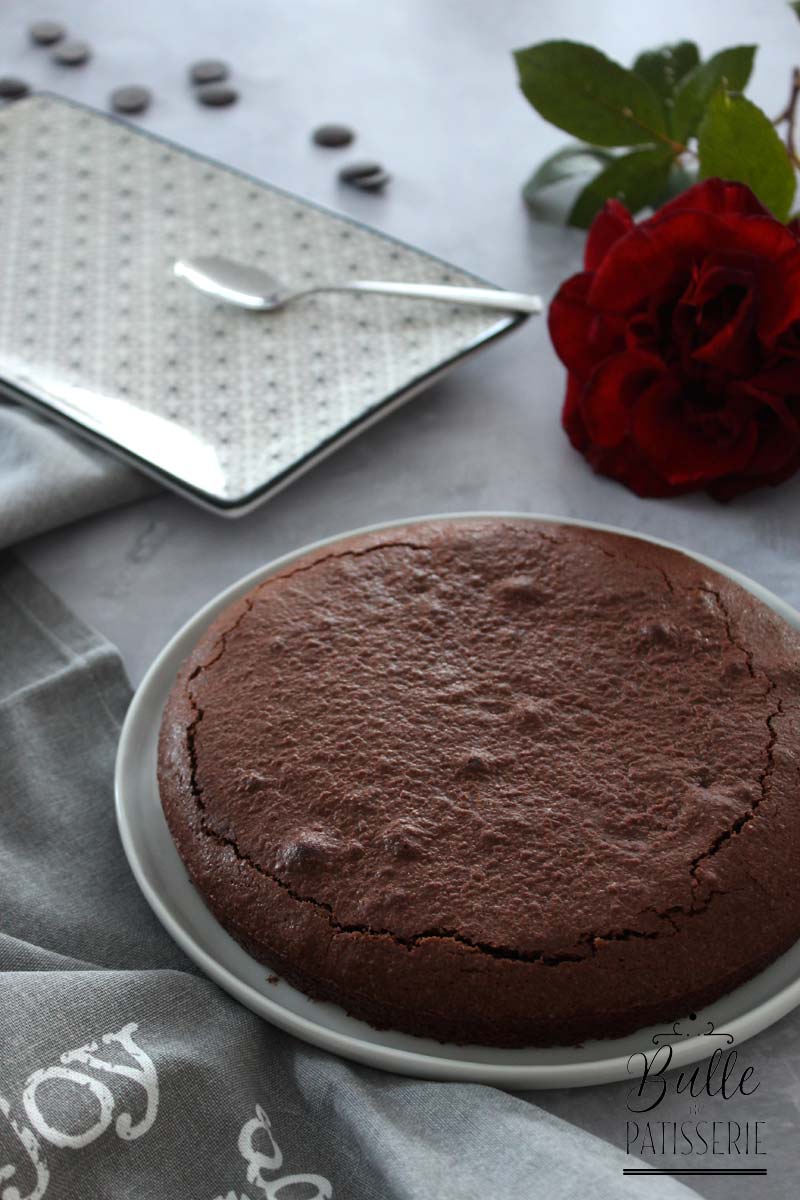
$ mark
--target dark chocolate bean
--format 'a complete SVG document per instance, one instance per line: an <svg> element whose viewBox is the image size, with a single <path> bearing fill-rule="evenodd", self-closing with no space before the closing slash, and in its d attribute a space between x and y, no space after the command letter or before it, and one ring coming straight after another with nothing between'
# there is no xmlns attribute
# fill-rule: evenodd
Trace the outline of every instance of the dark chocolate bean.
<svg viewBox="0 0 800 1200"><path fill-rule="evenodd" d="M371 191L379 191L388 183L390 176L379 163L372 162L359 162L346 165L339 172L340 180L362 190Z"/></svg>
<svg viewBox="0 0 800 1200"><path fill-rule="evenodd" d="M29 93L30 89L27 83L17 78L9 77L0 78L0 98L8 100L14 100L22 98Z"/></svg>
<svg viewBox="0 0 800 1200"><path fill-rule="evenodd" d="M380 163L365 161L347 164L341 168L338 174L340 179L345 182L351 182L360 177L372 175L384 171Z"/></svg>
<svg viewBox="0 0 800 1200"><path fill-rule="evenodd" d="M53 21L43 20L35 22L30 28L29 33L32 41L37 44L42 45L49 45L54 44L64 38L66 34L66 28L60 23Z"/></svg>
<svg viewBox="0 0 800 1200"><path fill-rule="evenodd" d="M191 65L189 72L191 84L200 85L221 82L227 79L229 75L229 68L227 64L219 60L201 60Z"/></svg>
<svg viewBox="0 0 800 1200"><path fill-rule="evenodd" d="M91 48L86 41L72 40L63 43L57 46L53 53L53 59L61 65L72 66L80 66L87 62L91 56Z"/></svg>
<svg viewBox="0 0 800 1200"><path fill-rule="evenodd" d="M361 190L372 191L379 191L388 183L391 177L387 172L382 170L365 175L361 175L347 182Z"/></svg>
<svg viewBox="0 0 800 1200"><path fill-rule="evenodd" d="M126 85L117 88L111 93L110 100L111 107L117 112L127 114L133 114L140 113L146 110L152 101L152 93L145 87L138 85Z"/></svg>
<svg viewBox="0 0 800 1200"><path fill-rule="evenodd" d="M313 131L312 136L313 141L318 145L329 148L337 148L346 146L352 143L355 135L353 130L346 125L331 123L320 126Z"/></svg>
<svg viewBox="0 0 800 1200"><path fill-rule="evenodd" d="M238 101L239 93L235 88L226 83L210 83L199 86L196 91L197 98L202 104L215 107L228 105Z"/></svg>

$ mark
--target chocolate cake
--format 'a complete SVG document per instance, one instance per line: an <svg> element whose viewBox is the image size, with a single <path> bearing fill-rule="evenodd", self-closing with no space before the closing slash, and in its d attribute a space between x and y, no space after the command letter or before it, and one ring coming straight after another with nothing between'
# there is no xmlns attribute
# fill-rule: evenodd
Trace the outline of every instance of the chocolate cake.
<svg viewBox="0 0 800 1200"><path fill-rule="evenodd" d="M503 1046L572 1044L686 1016L754 975L800 937L800 635L751 594L687 556L631 538L557 524L497 518L411 524L335 543L290 564L219 615L182 669L164 711L159 748L159 785L168 824L190 876L218 920L251 954L311 997L334 1002L370 1024L453 1042Z"/></svg>

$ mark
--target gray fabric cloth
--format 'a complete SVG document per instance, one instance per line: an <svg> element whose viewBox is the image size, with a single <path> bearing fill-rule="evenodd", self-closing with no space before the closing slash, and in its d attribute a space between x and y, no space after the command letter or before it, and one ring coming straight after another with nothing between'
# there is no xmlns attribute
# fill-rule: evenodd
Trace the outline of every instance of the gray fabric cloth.
<svg viewBox="0 0 800 1200"><path fill-rule="evenodd" d="M672 1179L625 1180L623 1153L524 1100L488 1087L420 1082L355 1066L292 1039L251 1014L196 971L158 925L140 894L123 856L113 814L112 776L117 737L130 693L115 649L76 620L18 564L0 559L0 1026L0 1193L8 1200L101 1197L309 1200L331 1196L356 1200L518 1200L524 1196L676 1199L694 1194Z"/></svg>
<svg viewBox="0 0 800 1200"><path fill-rule="evenodd" d="M14 404L0 402L0 548L10 546L24 539L100 510L150 494L159 489L156 483L99 449Z"/></svg>

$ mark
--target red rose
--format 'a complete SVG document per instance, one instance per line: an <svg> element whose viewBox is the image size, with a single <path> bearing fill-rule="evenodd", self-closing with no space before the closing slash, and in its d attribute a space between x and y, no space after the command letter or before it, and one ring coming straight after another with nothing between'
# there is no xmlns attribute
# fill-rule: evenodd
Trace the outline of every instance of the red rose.
<svg viewBox="0 0 800 1200"><path fill-rule="evenodd" d="M569 372L562 422L573 444L598 471L620 480L642 496L666 496L704 487L720 500L789 477L800 465L800 241L795 223L787 227L770 215L746 186L714 179L694 186L637 226L621 203L609 201L594 221L586 242L585 271L565 281L550 306L549 327L554 346Z"/></svg>

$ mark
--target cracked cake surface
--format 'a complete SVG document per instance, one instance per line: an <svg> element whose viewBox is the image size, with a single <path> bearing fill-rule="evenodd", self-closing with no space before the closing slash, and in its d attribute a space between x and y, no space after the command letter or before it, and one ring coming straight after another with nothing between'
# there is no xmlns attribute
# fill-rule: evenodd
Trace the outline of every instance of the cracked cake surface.
<svg viewBox="0 0 800 1200"><path fill-rule="evenodd" d="M217 918L251 953L310 995L337 1003L373 1024L451 1041L501 1045L572 1043L687 1015L752 976L800 936L798 723L800 638L783 620L742 588L687 556L631 538L566 525L486 518L412 524L334 543L288 565L220 614L184 665L165 708L159 746L159 787L168 824L190 875Z"/></svg>

